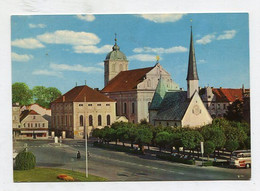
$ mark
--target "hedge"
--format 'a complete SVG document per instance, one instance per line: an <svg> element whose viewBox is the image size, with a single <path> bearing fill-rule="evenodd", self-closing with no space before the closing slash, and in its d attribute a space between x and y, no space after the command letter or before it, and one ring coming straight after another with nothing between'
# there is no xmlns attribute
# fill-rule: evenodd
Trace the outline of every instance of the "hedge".
<svg viewBox="0 0 260 191"><path fill-rule="evenodd" d="M161 159L170 161L180 163L192 165L195 165L195 161L190 159L187 159L176 157L169 155L158 154L157 156L156 154L156 157Z"/></svg>
<svg viewBox="0 0 260 191"><path fill-rule="evenodd" d="M36 158L32 152L29 152L24 150L22 151L16 156L15 161L15 169L20 170L25 170L34 169L36 165Z"/></svg>
<svg viewBox="0 0 260 191"><path fill-rule="evenodd" d="M111 145L95 142L94 141L93 146L97 147L102 148L113 150L121 152L125 152L135 154L143 155L143 152L142 151L127 147L123 147L118 145Z"/></svg>

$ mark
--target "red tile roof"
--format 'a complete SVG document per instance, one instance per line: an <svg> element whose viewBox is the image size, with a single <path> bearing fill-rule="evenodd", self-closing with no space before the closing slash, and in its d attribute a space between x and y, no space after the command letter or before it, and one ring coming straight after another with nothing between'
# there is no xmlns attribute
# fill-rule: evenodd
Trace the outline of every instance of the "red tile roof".
<svg viewBox="0 0 260 191"><path fill-rule="evenodd" d="M26 117L29 115L41 115L39 114L33 110L24 110L20 115L20 121L21 121Z"/></svg>
<svg viewBox="0 0 260 191"><path fill-rule="evenodd" d="M216 101L219 102L233 102L238 99L241 101L242 101L243 97L242 89L238 89L220 88L219 89L213 88L213 93L214 93L216 97Z"/></svg>
<svg viewBox="0 0 260 191"><path fill-rule="evenodd" d="M54 101L51 103L68 102L115 102L115 101L107 97L96 90L94 90L91 88L85 85L86 86L77 86L72 89L63 95L58 98Z"/></svg>
<svg viewBox="0 0 260 191"><path fill-rule="evenodd" d="M147 67L149 68L134 69L136 70L121 71L117 76L113 78L101 92L105 93L108 92L130 91L136 89L138 84L143 81L143 78L146 74L147 73L153 69L155 67Z"/></svg>

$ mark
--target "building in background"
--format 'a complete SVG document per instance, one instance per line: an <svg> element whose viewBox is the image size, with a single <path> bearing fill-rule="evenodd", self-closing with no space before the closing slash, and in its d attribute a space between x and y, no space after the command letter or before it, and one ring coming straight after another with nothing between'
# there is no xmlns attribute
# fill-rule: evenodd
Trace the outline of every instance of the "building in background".
<svg viewBox="0 0 260 191"><path fill-rule="evenodd" d="M23 110L20 116L20 127L18 131L17 137L19 138L30 139L47 139L48 137L48 121L45 119L38 113L33 110Z"/></svg>
<svg viewBox="0 0 260 191"><path fill-rule="evenodd" d="M12 105L12 125L13 133L13 137L17 137L15 136L19 135L20 123L20 116L21 110L20 112L20 107L19 103L16 103Z"/></svg>
<svg viewBox="0 0 260 191"><path fill-rule="evenodd" d="M52 122L52 126L51 131L54 131L56 136L60 136L70 138L81 139L85 137L86 131L90 136L94 128L102 128L106 126L110 126L116 119L115 108L115 101L109 98L97 91L85 85L83 86L77 86L55 100L51 104Z"/></svg>
<svg viewBox="0 0 260 191"><path fill-rule="evenodd" d="M115 44L112 49L112 51L108 53L104 62L105 68L104 74L105 80L105 86L101 92L105 95L112 99L116 101L116 116L125 116L129 122L137 123L141 121L139 120L145 119L149 122L149 116L148 109L151 102L160 77L164 79L166 84L167 88L171 90L179 90L179 85L175 83L172 79L170 74L159 64L159 57L156 64L152 67L136 69L132 70L128 70L128 62L126 57L117 44L117 40L115 38Z"/></svg>
<svg viewBox="0 0 260 191"><path fill-rule="evenodd" d="M177 90L169 90L163 78L161 78L158 84L149 109L149 121L154 125L159 125L177 127L187 127L194 128L213 123L212 122L212 119L206 108L203 103L199 95L199 88L198 84L199 80L197 70L193 40L192 29L191 31L191 35L189 55L188 71L186 81L187 79L187 91Z"/></svg>
<svg viewBox="0 0 260 191"><path fill-rule="evenodd" d="M228 109L228 106L232 104L234 101L238 100L245 103L245 108L246 108L244 113L245 113L247 119L250 115L250 111L249 102L249 89L244 89L244 87L240 88L241 89L221 88L223 87L217 88L209 87L205 87L200 89L200 95L208 111L212 117L213 118L220 117L224 117Z"/></svg>

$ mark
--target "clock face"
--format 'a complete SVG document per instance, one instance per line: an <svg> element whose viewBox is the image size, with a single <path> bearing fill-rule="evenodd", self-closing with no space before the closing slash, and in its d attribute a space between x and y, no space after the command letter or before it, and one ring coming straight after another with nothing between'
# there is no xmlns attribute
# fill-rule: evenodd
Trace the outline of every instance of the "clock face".
<svg viewBox="0 0 260 191"><path fill-rule="evenodd" d="M194 105L193 110L192 110L195 115L199 115L201 112L201 110L199 106L198 105Z"/></svg>

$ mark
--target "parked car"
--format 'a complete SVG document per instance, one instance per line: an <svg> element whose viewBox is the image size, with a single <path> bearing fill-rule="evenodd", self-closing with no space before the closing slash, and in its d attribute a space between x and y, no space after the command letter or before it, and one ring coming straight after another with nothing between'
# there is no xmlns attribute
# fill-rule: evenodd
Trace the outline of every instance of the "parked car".
<svg viewBox="0 0 260 191"><path fill-rule="evenodd" d="M241 167L246 168L251 168L251 151L249 150L235 150L237 151L233 151L231 157L230 165L234 167L241 168Z"/></svg>

